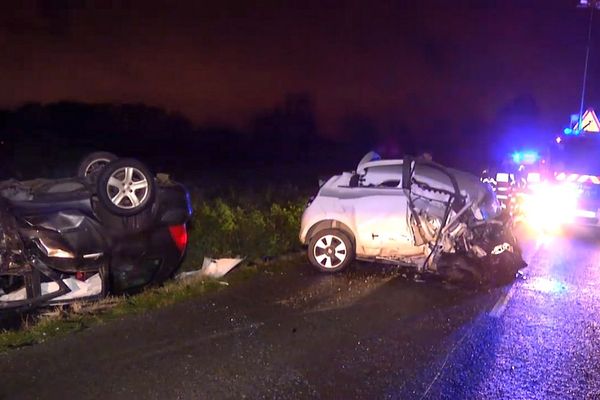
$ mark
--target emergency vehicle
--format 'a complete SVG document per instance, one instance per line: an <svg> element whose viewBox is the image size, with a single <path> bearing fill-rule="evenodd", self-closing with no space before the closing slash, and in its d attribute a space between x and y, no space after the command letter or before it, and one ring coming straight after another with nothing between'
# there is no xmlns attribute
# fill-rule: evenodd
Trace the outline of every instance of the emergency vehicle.
<svg viewBox="0 0 600 400"><path fill-rule="evenodd" d="M555 138L552 144L543 151L526 150L513 153L509 161L503 165L493 177L488 176L481 179L489 182L496 191L499 201L519 220L524 221L533 228L545 230L552 230L571 224L600 226L600 123L593 109L588 109L573 127L565 129L563 133Z"/></svg>

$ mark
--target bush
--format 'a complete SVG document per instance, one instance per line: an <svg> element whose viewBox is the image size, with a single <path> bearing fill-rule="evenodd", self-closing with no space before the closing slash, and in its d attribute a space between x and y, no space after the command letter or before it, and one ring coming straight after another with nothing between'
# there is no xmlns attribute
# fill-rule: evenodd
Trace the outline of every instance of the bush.
<svg viewBox="0 0 600 400"><path fill-rule="evenodd" d="M276 256L298 250L300 246L298 236L301 216L306 202L306 197L296 194L296 200L291 199L288 191L280 196L274 194L272 189L267 189L263 195L253 193L240 196L231 191L228 195L212 199L206 199L198 192L192 194L194 213L190 224L188 253L182 269L186 270L200 268L204 257L212 258L242 256L250 260Z"/></svg>

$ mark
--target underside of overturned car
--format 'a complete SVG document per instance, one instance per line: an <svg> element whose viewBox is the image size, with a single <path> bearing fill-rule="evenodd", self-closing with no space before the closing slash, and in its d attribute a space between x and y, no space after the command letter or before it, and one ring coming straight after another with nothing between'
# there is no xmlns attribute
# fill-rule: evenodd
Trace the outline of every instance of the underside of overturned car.
<svg viewBox="0 0 600 400"><path fill-rule="evenodd" d="M438 274L451 281L478 283L506 281L512 279L518 271L526 265L522 258L519 246L512 230L512 222L509 215L503 212L491 187L481 182L476 176L429 161L411 157L394 160L382 160L376 153L370 152L362 159L355 171L334 176L324 183L303 214L300 239L306 246L309 260L319 271L336 272L344 269L355 259L415 267L420 272Z"/></svg>
<svg viewBox="0 0 600 400"><path fill-rule="evenodd" d="M101 298L109 292L119 293L133 291L154 283L160 283L172 276L181 261L187 245L186 224L191 214L189 195L184 187L163 174L153 175L144 164L134 159L119 158L109 153L97 152L83 160L75 177L63 179L38 179L27 181L11 180L0 182L0 309L26 308Z"/></svg>

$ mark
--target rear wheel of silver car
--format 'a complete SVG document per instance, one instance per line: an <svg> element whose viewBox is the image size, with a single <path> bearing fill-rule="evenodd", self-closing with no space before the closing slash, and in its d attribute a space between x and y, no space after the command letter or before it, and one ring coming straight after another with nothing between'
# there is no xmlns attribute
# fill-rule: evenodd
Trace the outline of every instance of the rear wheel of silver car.
<svg viewBox="0 0 600 400"><path fill-rule="evenodd" d="M348 266L354 260L354 247L352 242L346 233L335 229L326 229L316 233L310 240L308 246L308 258L312 265L320 271L330 273L339 272Z"/></svg>

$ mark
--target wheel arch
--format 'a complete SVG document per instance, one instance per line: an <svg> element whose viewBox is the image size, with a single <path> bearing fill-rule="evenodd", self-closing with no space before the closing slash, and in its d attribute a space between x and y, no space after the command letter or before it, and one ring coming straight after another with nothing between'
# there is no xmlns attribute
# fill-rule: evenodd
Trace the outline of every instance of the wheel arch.
<svg viewBox="0 0 600 400"><path fill-rule="evenodd" d="M354 246L356 245L356 240L353 232L350 227L342 222L337 220L330 219L320 221L311 226L307 232L306 237L306 243L308 243L315 234L320 231L326 229L338 229L346 233Z"/></svg>

